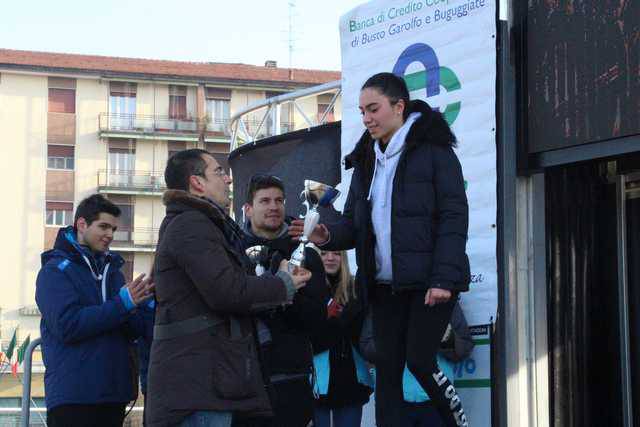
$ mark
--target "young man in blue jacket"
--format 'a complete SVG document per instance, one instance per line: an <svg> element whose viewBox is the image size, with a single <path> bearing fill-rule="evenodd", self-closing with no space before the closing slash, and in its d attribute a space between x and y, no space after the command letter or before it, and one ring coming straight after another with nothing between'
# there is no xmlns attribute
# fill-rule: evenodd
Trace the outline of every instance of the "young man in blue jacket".
<svg viewBox="0 0 640 427"><path fill-rule="evenodd" d="M53 249L42 254L42 267L38 275L36 286L36 301L42 315L41 324L42 350L45 367L45 394L47 410L47 423L49 427L122 426L126 403L136 398L137 374L134 368L135 356L131 357L130 348L135 338L142 333L143 322L137 308L152 296L153 284L141 274L128 285L120 269L124 263L122 257L109 251L120 213L119 208L97 193L81 201L74 216L74 225L60 229Z"/></svg>

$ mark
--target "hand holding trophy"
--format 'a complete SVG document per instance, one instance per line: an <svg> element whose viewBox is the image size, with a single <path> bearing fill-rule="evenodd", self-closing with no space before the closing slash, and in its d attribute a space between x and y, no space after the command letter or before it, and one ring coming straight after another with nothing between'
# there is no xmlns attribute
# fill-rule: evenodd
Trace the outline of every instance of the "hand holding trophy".
<svg viewBox="0 0 640 427"><path fill-rule="evenodd" d="M315 228L319 221L320 215L317 209L319 206L324 207L330 206L336 199L341 192L330 186L316 181L308 180L304 180L304 190L301 194L301 198L305 198L303 204L307 207L307 211L304 217L304 227L302 236L300 236L300 244L293 253L289 262L290 271L295 267L301 267L304 262L304 252L306 247L309 242L309 237Z"/></svg>

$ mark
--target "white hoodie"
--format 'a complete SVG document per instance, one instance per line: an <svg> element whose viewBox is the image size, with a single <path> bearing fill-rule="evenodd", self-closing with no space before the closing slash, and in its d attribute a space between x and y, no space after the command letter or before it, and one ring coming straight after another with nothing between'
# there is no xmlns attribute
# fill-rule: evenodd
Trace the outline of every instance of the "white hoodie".
<svg viewBox="0 0 640 427"><path fill-rule="evenodd" d="M393 181L400 157L405 145L406 138L414 122L421 117L421 113L416 112L409 115L403 126L396 131L390 140L384 153L380 150L378 139L374 143L374 150L376 158L373 177L368 197L372 205L372 217L373 229L376 239L375 249L376 271L376 282L391 282L393 278L392 265L391 238L391 212Z"/></svg>

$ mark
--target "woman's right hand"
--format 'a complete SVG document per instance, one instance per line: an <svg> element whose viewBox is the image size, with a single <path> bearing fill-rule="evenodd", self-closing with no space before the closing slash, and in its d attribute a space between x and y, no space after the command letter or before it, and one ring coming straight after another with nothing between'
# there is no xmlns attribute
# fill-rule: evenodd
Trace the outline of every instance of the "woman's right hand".
<svg viewBox="0 0 640 427"><path fill-rule="evenodd" d="M319 246L320 246L328 242L330 235L328 230L324 224L317 224L313 231L309 237L309 241L310 241ZM299 240L303 233L304 229L304 220L300 219L294 219L289 226L288 231L289 236L294 240Z"/></svg>
<svg viewBox="0 0 640 427"><path fill-rule="evenodd" d="M312 278L312 273L308 270L304 268L300 267L294 267L292 271L290 271L289 266L289 261L285 259L280 262L279 270L288 273L291 277L295 288L298 290L306 285L306 283Z"/></svg>

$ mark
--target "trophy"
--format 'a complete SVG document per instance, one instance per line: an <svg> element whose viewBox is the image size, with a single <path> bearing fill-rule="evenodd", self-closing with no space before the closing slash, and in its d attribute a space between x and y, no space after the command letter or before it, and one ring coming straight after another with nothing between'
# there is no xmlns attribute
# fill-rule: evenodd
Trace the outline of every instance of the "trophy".
<svg viewBox="0 0 640 427"><path fill-rule="evenodd" d="M267 262L269 253L269 247L264 245L255 245L257 246L252 246L246 249L245 252L249 259L255 266L255 271L257 276L261 275L266 271L262 264Z"/></svg>
<svg viewBox="0 0 640 427"><path fill-rule="evenodd" d="M289 268L291 271L295 267L301 267L304 262L304 251L309 242L309 235L312 233L320 218L320 214L317 210L318 206L327 207L331 205L340 194L338 190L326 184L310 180L304 180L304 190L301 195L304 199L303 203L306 208L306 214L303 216L304 220L304 227L302 236L300 238L300 244L293 253L289 262Z"/></svg>

